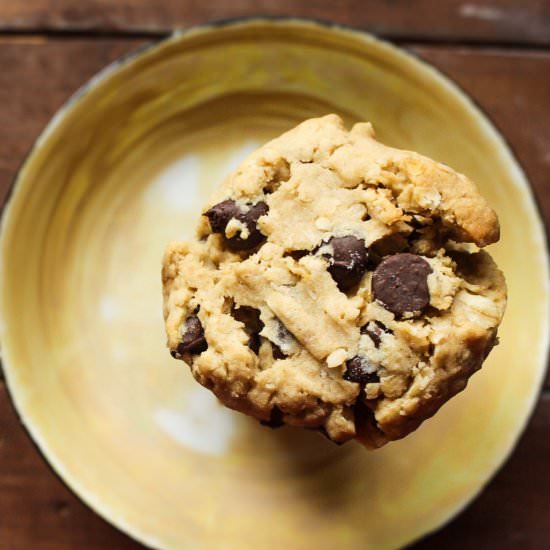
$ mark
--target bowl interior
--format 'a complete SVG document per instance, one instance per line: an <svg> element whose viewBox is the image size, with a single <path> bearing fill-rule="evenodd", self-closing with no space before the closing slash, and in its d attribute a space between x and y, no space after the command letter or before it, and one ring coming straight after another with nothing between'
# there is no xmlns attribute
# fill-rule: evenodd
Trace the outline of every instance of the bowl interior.
<svg viewBox="0 0 550 550"><path fill-rule="evenodd" d="M87 502L109 520L148 544L165 547L254 547L271 548L398 547L441 524L474 496L504 459L525 423L540 385L548 330L546 261L541 227L523 176L500 138L470 102L440 75L417 60L364 35L302 22L255 21L194 31L165 41L137 57L111 67L58 115L25 163L4 217L1 245L1 335L6 376L21 417L54 468ZM166 243L191 236L202 204L213 188L249 151L303 119L332 112L340 113L346 121L371 120L381 141L430 155L471 176L501 216L502 242L490 249L507 276L510 298L499 345L465 391L410 437L371 454L354 443L337 448L316 434L289 429L270 430L245 417L222 408L210 394L194 383L185 365L170 358L166 350L161 310L160 261Z"/></svg>

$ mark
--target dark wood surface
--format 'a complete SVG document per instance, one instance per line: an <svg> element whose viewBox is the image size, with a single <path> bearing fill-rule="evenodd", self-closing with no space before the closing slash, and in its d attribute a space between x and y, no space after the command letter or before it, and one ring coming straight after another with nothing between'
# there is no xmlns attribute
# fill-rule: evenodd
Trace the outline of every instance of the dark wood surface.
<svg viewBox="0 0 550 550"><path fill-rule="evenodd" d="M63 101L82 83L110 61L173 26L186 26L215 18L255 13L307 15L353 24L394 39L443 70L465 88L486 111L508 139L531 180L547 225L550 219L550 2L542 0L495 1L421 0L348 0L341 2L314 0L303 2L264 0L215 0L208 2L173 0L79 0L0 0L0 202L5 197L12 177L34 139ZM51 472L19 423L0 376L0 549L66 550L76 548L85 550L141 548L87 509ZM418 549L539 548L550 547L550 523L547 517L550 504L550 383L549 379L526 431L512 457L476 501L451 524L414 546Z"/></svg>
<svg viewBox="0 0 550 550"><path fill-rule="evenodd" d="M311 17L360 27L393 39L419 39L433 41L464 41L485 43L550 44L550 3L546 0L304 0L92 0L3 0L0 12L0 28L15 32L43 30L52 31L130 33L154 34L172 29L174 25L187 26L211 20L256 15Z"/></svg>

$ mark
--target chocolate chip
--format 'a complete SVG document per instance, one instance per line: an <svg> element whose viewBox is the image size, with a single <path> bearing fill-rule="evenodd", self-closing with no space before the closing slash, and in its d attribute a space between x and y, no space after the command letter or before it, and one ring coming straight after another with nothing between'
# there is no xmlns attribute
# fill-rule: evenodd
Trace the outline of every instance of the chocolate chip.
<svg viewBox="0 0 550 550"><path fill-rule="evenodd" d="M258 309L248 306L242 306L238 307L232 307L232 313L233 317L238 321L242 322L246 327L249 330L253 332L259 332L263 329L264 325L260 318L260 312Z"/></svg>
<svg viewBox="0 0 550 550"><path fill-rule="evenodd" d="M284 253L284 256L288 256L292 257L295 261L298 261L310 253L308 250L291 250L293 251L288 251Z"/></svg>
<svg viewBox="0 0 550 550"><path fill-rule="evenodd" d="M245 330L249 337L248 345L254 353L258 354L261 342L259 332L263 329L264 325L260 318L260 312L258 309L248 306L241 306L237 308L233 306L232 311L232 316L238 321L242 322L245 326Z"/></svg>
<svg viewBox="0 0 550 550"><path fill-rule="evenodd" d="M381 343L381 338L384 333L390 333L391 331L378 321L369 321L365 326L361 327L360 332L369 336L377 349Z"/></svg>
<svg viewBox="0 0 550 550"><path fill-rule="evenodd" d="M252 333L249 338L248 344L247 344L250 349L257 355L258 355L261 343L261 339L260 335L256 333Z"/></svg>
<svg viewBox="0 0 550 550"><path fill-rule="evenodd" d="M368 252L363 239L359 239L354 236L351 235L343 237L332 237L326 244L332 246L332 254L320 253L329 259L329 265L328 270L338 287L342 292L346 292L359 283L367 268ZM325 246L321 245L321 250Z"/></svg>
<svg viewBox="0 0 550 550"><path fill-rule="evenodd" d="M266 203L261 201L254 205L240 217L237 218L242 222L246 224L249 230L250 234L246 239L242 239L236 236L229 239L230 246L237 250L248 250L255 247L266 239L266 236L261 233L257 226L257 222L260 217L266 215L269 209Z"/></svg>
<svg viewBox="0 0 550 550"><path fill-rule="evenodd" d="M246 211L233 200L227 199L209 209L204 215L208 217L212 231L221 234L227 247L234 251L241 251L250 250L256 247L266 239L257 226L257 222L259 218L267 213L269 209L266 203L261 201L253 205L246 205L250 207ZM225 235L226 228L231 219L236 219L247 227L249 234L247 238L243 239L237 234L228 239Z"/></svg>
<svg viewBox="0 0 550 550"><path fill-rule="evenodd" d="M369 247L369 269L375 269L386 256L400 253L406 250L409 244L406 235L399 233L395 233L390 235L386 235L373 242Z"/></svg>
<svg viewBox="0 0 550 550"><path fill-rule="evenodd" d="M408 223L409 225L415 229L421 229L425 225L418 216L412 214L411 219Z"/></svg>
<svg viewBox="0 0 550 550"><path fill-rule="evenodd" d="M181 342L178 345L176 351L172 351L172 355L178 358L186 354L199 354L205 351L208 347L208 345L204 335L204 331L201 323L199 319L196 315L191 315L185 322L185 327Z"/></svg>
<svg viewBox="0 0 550 550"><path fill-rule="evenodd" d="M373 274L372 286L374 297L383 304L386 309L397 315L401 315L408 312L420 312L429 305L430 297L427 279L432 270L428 262L421 257L408 253L402 253L387 257L382 261Z"/></svg>
<svg viewBox="0 0 550 550"><path fill-rule="evenodd" d="M376 372L375 373L365 357L356 356L346 362L346 371L343 377L345 380L358 383L362 385L379 382L379 378Z"/></svg>
<svg viewBox="0 0 550 550"><path fill-rule="evenodd" d="M279 346L272 342L271 341L272 351L272 355L274 359L285 359L287 356L281 349Z"/></svg>
<svg viewBox="0 0 550 550"><path fill-rule="evenodd" d="M214 233L224 233L227 225L231 219L237 217L241 212L240 208L233 200L227 199L209 209L205 214L208 218L211 228Z"/></svg>
<svg viewBox="0 0 550 550"><path fill-rule="evenodd" d="M283 414L281 410L276 406L274 406L271 411L270 420L266 421L260 421L260 424L274 429L280 427L284 425Z"/></svg>

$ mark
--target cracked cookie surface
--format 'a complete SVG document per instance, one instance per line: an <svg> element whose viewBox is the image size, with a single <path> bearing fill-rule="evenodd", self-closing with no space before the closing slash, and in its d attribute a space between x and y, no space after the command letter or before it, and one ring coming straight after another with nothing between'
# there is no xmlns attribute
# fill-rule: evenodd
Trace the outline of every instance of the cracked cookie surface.
<svg viewBox="0 0 550 550"><path fill-rule="evenodd" d="M163 263L164 312L169 347L174 358L186 360L199 383L212 390L223 403L273 426L286 424L321 430L336 443L356 438L372 448L407 435L465 385L493 347L506 302L505 279L483 247L499 239L498 219L471 181L446 166L415 153L391 148L376 141L370 123L358 123L348 132L336 114L306 121L252 153L222 184L200 219L196 240L169 245Z"/></svg>

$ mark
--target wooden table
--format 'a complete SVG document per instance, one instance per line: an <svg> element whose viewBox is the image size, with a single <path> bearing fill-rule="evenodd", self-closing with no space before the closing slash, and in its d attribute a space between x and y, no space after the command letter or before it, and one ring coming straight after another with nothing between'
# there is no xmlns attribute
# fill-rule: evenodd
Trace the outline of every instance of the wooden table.
<svg viewBox="0 0 550 550"><path fill-rule="evenodd" d="M310 16L355 25L398 43L431 62L462 85L487 112L509 141L530 178L548 227L550 220L550 0L307 0L155 0L0 0L0 201L4 199L12 179L27 150L58 107L80 85L110 61L148 41L160 37L175 26L184 27L214 19L258 14ZM141 547L96 516L77 499L50 470L19 423L0 376L0 548L9 550L28 549L124 549ZM533 416L513 456L476 501L451 524L414 546L418 548L550 548L550 376Z"/></svg>

